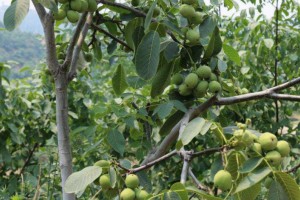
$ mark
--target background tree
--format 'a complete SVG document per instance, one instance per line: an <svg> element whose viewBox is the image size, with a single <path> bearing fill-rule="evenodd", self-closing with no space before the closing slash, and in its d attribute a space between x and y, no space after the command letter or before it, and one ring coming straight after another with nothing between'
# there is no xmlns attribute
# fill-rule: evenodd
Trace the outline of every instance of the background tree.
<svg viewBox="0 0 300 200"><path fill-rule="evenodd" d="M201 1L163 1L120 3L106 0L94 1L33 1L44 29L47 53L46 65L54 80L55 95L49 90L42 96L55 99L57 135L48 140L44 138L33 145L26 160L30 158L39 145L51 146L50 140L57 137L57 142L63 199L75 199L74 193L81 196L86 187L91 184L85 193L86 197L102 195L98 198L124 196L123 187L135 188L140 184L146 190L154 196L149 198L186 199L198 196L208 199L232 198L241 199L255 199L259 194L274 200L274 190L281 191L279 198L297 199L300 193L299 187L290 174L298 169L299 165L296 160L298 153L298 136L292 134L284 135L277 130L290 125L289 115L294 104L285 102L299 101L296 84L300 82L298 69L292 70L298 61L297 53L293 51L299 35L296 31L292 31L292 37L286 37L285 30L293 30L291 25L297 17L296 4L291 1L279 5L276 1L276 13L273 22L269 23L260 15L256 16L254 12L259 11L265 2L261 1L257 9L249 8L250 18L242 12L240 16L228 19L216 15L220 6L218 2L208 6ZM15 0L7 10L4 17L4 25L9 30L13 30L27 13L29 5L29 0ZM6 152L10 141L21 145L26 141L17 141L18 128L31 131L31 127L12 125L4 122L2 133L8 137L8 131L11 136L3 147ZM289 146L283 149L267 142L280 140L288 140L295 149L287 158ZM124 177L126 173L136 173L139 178L139 184L128 184ZM31 102L36 99L28 94L19 99L36 113L40 108L32 108ZM43 181L41 177L43 166L39 165L39 177L35 197L38 198ZM40 74L42 80L47 80L39 86L48 86L51 81L50 75ZM270 193L260 182L271 177ZM93 165L99 158L110 161L108 166L98 164ZM43 114L44 120L53 127L51 116ZM225 6L230 9L236 4L232 1L224 1ZM149 174L153 173L150 181L145 170L153 166L153 170ZM264 139L264 132L271 132L275 134ZM100 176L100 187L92 183ZM72 161L78 172L72 174ZM54 186L59 187L54 178L50 177ZM21 174L29 161L22 164ZM138 190L132 193L134 198L141 191ZM110 178L104 185L101 178ZM72 132L72 144L69 135L70 128ZM41 156L40 162L48 163ZM72 160L71 146L75 156ZM40 127L35 119L34 126ZM120 45L124 52L117 50ZM111 81L103 80L112 76ZM46 132L56 132L48 128ZM4 101L8 96L3 93ZM17 115L11 109L12 116ZM180 162L183 168L177 168ZM47 103L48 108L54 104ZM50 167L47 172L52 175ZM115 94L111 93L111 85ZM259 102L260 98L267 101ZM91 62L87 67L85 62ZM23 133L23 138L29 134ZM4 164L10 161L6 158ZM127 194L133 192L127 189Z"/></svg>

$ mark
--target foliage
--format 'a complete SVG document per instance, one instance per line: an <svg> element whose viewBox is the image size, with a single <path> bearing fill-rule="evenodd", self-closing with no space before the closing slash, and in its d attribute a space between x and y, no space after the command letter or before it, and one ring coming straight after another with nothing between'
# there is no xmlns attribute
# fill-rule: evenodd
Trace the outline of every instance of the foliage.
<svg viewBox="0 0 300 200"><path fill-rule="evenodd" d="M71 139L73 172L66 181L63 193L74 193L81 198L117 199L127 186L125 174L136 174L139 180L132 191L127 188L131 196L137 195L141 188L152 195L147 199L187 199L191 198L216 199L297 199L299 195L299 141L299 124L293 124L290 117L300 105L290 101L280 101L272 95L283 91L289 96L284 100L299 100L297 93L299 86L285 87L291 79L299 77L298 62L299 34L296 30L299 13L294 2L288 1L280 5L277 15L268 22L261 13L262 1L255 9L249 8L250 17L243 10L239 16L225 18L214 14L219 8L219 3L213 0L210 6L201 1L186 0L182 1L157 1L134 2L134 8L127 2L120 4L113 1L102 1L92 18L92 22L84 41L80 41L87 23L82 28L81 37L76 38L77 29L88 14L84 12L77 25L71 24L65 19L55 20L55 48L49 51L57 55L57 64L54 68L56 56L46 65L42 65L32 72L33 78L10 80L2 74L9 66L1 63L1 126L0 133L2 137L0 168L2 193L8 198L17 193L27 198L48 198L61 199L59 169L60 155L56 152L63 149L59 144L60 131L56 130L54 105L59 116L60 100L55 98L61 91L60 73L69 73L68 79L73 81L64 85L68 90L68 97L67 120ZM272 132L277 140L287 140L292 147L289 155L280 155L275 144L266 149L260 136L265 132ZM199 79L219 83L216 93L206 93L199 97L193 94ZM188 95L180 94L180 86L172 84L171 77L177 74L187 78L192 71L196 84L182 83L190 90ZM55 1L41 1L42 5L50 9L50 17L63 7L65 3L54 6ZM219 179L222 191L213 184L215 175L221 171L226 173L226 180ZM210 67L208 76L199 75L197 71L204 66ZM93 166L98 160L109 160L109 167ZM81 48L77 64L75 58L69 55L72 47L76 49L71 54L76 55L77 47ZM234 2L225 0L225 6L233 10ZM7 14L6 21L14 21L14 25L20 21ZM99 183L99 177L105 177L108 184ZM26 0L17 0L10 9L15 9L17 4ZM182 3L192 4L184 7L189 9L188 14L183 9ZM273 180L269 186L262 183L269 178ZM253 147L255 143L263 147L259 150ZM63 68L70 57L71 65ZM277 153L277 157L270 156L269 151ZM264 96L275 98L261 101ZM283 134L284 127L289 127L288 132ZM73 69L77 70L77 76L73 76ZM274 191L283 191L278 195L274 195ZM228 187L228 180L233 185ZM283 88L272 88L278 85ZM215 77L211 77L211 70Z"/></svg>

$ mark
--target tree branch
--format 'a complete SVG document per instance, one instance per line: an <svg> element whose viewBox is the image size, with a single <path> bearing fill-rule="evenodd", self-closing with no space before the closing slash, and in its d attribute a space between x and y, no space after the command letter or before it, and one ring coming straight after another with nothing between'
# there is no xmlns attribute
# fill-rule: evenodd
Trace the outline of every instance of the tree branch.
<svg viewBox="0 0 300 200"><path fill-rule="evenodd" d="M125 4L117 3L112 1L106 0L98 0L99 3L100 1L100 3L112 6L117 7L130 11L136 15L137 16L142 17L146 17L146 13L143 12L135 8L129 6L123 5ZM167 32L173 40L177 43L181 44L180 41L178 41L174 34L170 31L167 31ZM153 22L158 22L154 19L152 19Z"/></svg>
<svg viewBox="0 0 300 200"><path fill-rule="evenodd" d="M24 173L23 172L30 162L30 161L35 150L38 146L40 144L36 143L35 143L33 148L29 151L29 154L23 166L20 171L20 174Z"/></svg>
<svg viewBox="0 0 300 200"><path fill-rule="evenodd" d="M59 66L56 53L56 47L54 29L54 20L51 12L47 13L45 9L42 5L38 3L33 0L33 4L37 12L43 27L43 29L45 36L46 49L47 59L47 63L48 67L52 74L57 74Z"/></svg>
<svg viewBox="0 0 300 200"><path fill-rule="evenodd" d="M141 163L144 164L145 164L154 160L164 155L165 153L170 147L177 138L179 133L180 125L181 127L182 120L180 120L173 128L170 132L164 139L154 152L149 154L146 159ZM202 113L206 111L210 106L214 105L215 101L217 100L216 96L213 96L205 102L201 104L197 107L193 109L191 109L184 115L182 119L186 119L188 116L189 120L189 121L200 115Z"/></svg>
<svg viewBox="0 0 300 200"><path fill-rule="evenodd" d="M300 169L300 163L290 169L285 171L287 173L292 173L296 172L299 167Z"/></svg>
<svg viewBox="0 0 300 200"><path fill-rule="evenodd" d="M119 39L110 33L103 29L99 27L94 24L92 24L92 28L97 30L103 33L111 38L122 45L126 47L132 51L134 50L127 44L123 41Z"/></svg>
<svg viewBox="0 0 300 200"><path fill-rule="evenodd" d="M70 41L69 47L68 47L65 60L63 64L62 65L62 69L67 69L71 62L72 61L73 53L76 43L77 42L84 25L85 25L86 19L88 12L84 12L81 16L80 19L77 24L76 29L73 36L72 37Z"/></svg>
<svg viewBox="0 0 300 200"><path fill-rule="evenodd" d="M266 98L277 99L286 100L299 101L299 96L292 95L278 94L276 92L280 91L293 86L300 83L300 77L287 82L277 86L261 91L257 92L240 95L237 96L220 98L215 102L215 105L228 105L236 103L238 103L251 100Z"/></svg>
<svg viewBox="0 0 300 200"><path fill-rule="evenodd" d="M191 177L197 188L204 191L208 191L208 189L202 185L198 179L197 178L192 171L190 167L189 166L188 173L190 177Z"/></svg>
<svg viewBox="0 0 300 200"><path fill-rule="evenodd" d="M177 152L178 151L174 150L165 155L160 157L160 158L157 159L152 161L153 162L148 162L148 163L136 168L130 169L128 170L132 173L135 173L139 171L141 171L145 169L149 168L158 163L173 156L177 154Z"/></svg>
<svg viewBox="0 0 300 200"><path fill-rule="evenodd" d="M71 67L69 72L68 75L68 82L70 82L76 75L77 63L79 56L79 54L81 50L82 43L83 43L86 36L89 28L92 22L92 14L90 13L88 13L88 15L86 19L86 21L78 38L77 43L74 49L73 55L71 63Z"/></svg>

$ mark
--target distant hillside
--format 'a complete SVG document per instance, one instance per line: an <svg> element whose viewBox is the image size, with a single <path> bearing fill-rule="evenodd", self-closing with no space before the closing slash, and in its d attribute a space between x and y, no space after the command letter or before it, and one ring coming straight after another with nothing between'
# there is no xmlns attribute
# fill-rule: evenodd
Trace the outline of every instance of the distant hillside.
<svg viewBox="0 0 300 200"><path fill-rule="evenodd" d="M15 31L11 32L4 30L0 31L0 62L5 62L14 61L9 64L13 67L12 71L13 73L12 77L21 77L18 73L18 69L25 66L35 67L41 60L45 58L45 48L43 44L43 36L38 36L28 32ZM0 23L0 27L4 27L1 21Z"/></svg>
<svg viewBox="0 0 300 200"><path fill-rule="evenodd" d="M43 31L42 26L40 22L37 13L34 11L36 10L29 10L29 11L26 17L21 24L19 28L19 30L26 32L34 33L35 34L39 34L43 35ZM0 5L0 21L3 22L3 18L5 11L6 10L8 6Z"/></svg>

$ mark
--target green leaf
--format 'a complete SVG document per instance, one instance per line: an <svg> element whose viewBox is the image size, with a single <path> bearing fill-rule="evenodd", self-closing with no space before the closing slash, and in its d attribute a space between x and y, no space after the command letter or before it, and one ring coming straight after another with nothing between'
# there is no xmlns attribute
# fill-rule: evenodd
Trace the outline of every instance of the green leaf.
<svg viewBox="0 0 300 200"><path fill-rule="evenodd" d="M166 117L170 114L172 110L174 105L173 104L172 102L169 102L161 104L160 105L156 107L153 113L154 116L157 113L160 119L164 119Z"/></svg>
<svg viewBox="0 0 300 200"><path fill-rule="evenodd" d="M137 50L137 49L145 34L144 33L144 27L140 26L136 27L133 33L132 37L134 45L135 50Z"/></svg>
<svg viewBox="0 0 300 200"><path fill-rule="evenodd" d="M204 38L210 35L214 30L217 25L217 20L209 16L210 17L205 18L205 19L201 24L199 27L199 31L201 38Z"/></svg>
<svg viewBox="0 0 300 200"><path fill-rule="evenodd" d="M242 165L245 160L245 159L241 154L237 152L235 152L231 153L228 157L228 165L227 163L226 169L232 176L233 180L235 180L239 177L238 170L241 165Z"/></svg>
<svg viewBox="0 0 300 200"><path fill-rule="evenodd" d="M80 191L85 190L86 187L101 175L102 171L102 170L100 167L96 166L90 166L85 168L80 171L73 173L68 177L65 183L65 192L68 193L75 193Z"/></svg>
<svg viewBox="0 0 300 200"><path fill-rule="evenodd" d="M53 12L57 12L58 10L57 5L55 1L56 0L39 0L39 3L43 5L43 6L47 8Z"/></svg>
<svg viewBox="0 0 300 200"><path fill-rule="evenodd" d="M122 156L124 152L125 148L125 139L123 135L124 134L122 134L117 130L114 129L110 131L107 136L108 142L116 152L117 152Z"/></svg>
<svg viewBox="0 0 300 200"><path fill-rule="evenodd" d="M208 47L207 47L203 57L203 60L207 60L213 56L218 54L221 51L222 47L222 42L221 38L219 34L219 30L216 26L212 34L209 42Z"/></svg>
<svg viewBox="0 0 300 200"><path fill-rule="evenodd" d="M275 180L274 179L271 183L269 190L268 196L268 200L289 200L289 198L287 194L284 190L280 183Z"/></svg>
<svg viewBox="0 0 300 200"><path fill-rule="evenodd" d="M161 128L159 132L160 135L163 136L169 134L169 133L174 126L179 122L184 115L184 113L180 111L178 111L176 112L167 119Z"/></svg>
<svg viewBox="0 0 300 200"><path fill-rule="evenodd" d="M152 19L154 8L155 10L156 5L158 0L155 0L152 4L146 16L144 26L145 30L147 31L150 25Z"/></svg>
<svg viewBox="0 0 300 200"><path fill-rule="evenodd" d="M239 172L242 173L248 173L252 171L260 165L260 164L263 160L263 158L261 157L253 157L255 158L251 158L244 162L241 168L240 170L239 168Z"/></svg>
<svg viewBox="0 0 300 200"><path fill-rule="evenodd" d="M121 95L125 90L128 86L126 79L126 76L125 71L121 64L119 64L113 76L112 81L113 88L115 92L117 95Z"/></svg>
<svg viewBox="0 0 300 200"><path fill-rule="evenodd" d="M219 123L213 122L211 128L212 131L216 136L221 144L224 144L226 142L226 138L223 132L223 128L222 127Z"/></svg>
<svg viewBox="0 0 300 200"><path fill-rule="evenodd" d="M176 183L175 183L171 186L170 190L171 190L175 192L180 196L181 200L187 200L189 199L188 194L186 190L184 185L182 183L178 182Z"/></svg>
<svg viewBox="0 0 300 200"><path fill-rule="evenodd" d="M188 143L192 141L192 139L198 135L200 132L203 136L207 131L208 130L206 124L206 123L210 123L211 126L211 124L210 122L206 122L205 119L198 117L189 122L182 133L182 134L179 135L178 140L181 140L183 144L183 145L187 145ZM205 127L204 131L201 130Z"/></svg>
<svg viewBox="0 0 300 200"><path fill-rule="evenodd" d="M254 185L258 183L262 180L268 175L270 174L272 170L268 167L262 167L264 168L257 169L248 174L246 177L244 177L238 185L234 193L237 193L242 191L253 186Z"/></svg>
<svg viewBox="0 0 300 200"><path fill-rule="evenodd" d="M271 49L273 47L274 43L274 41L272 39L268 38L269 39L265 39L263 40L265 45L268 49Z"/></svg>
<svg viewBox="0 0 300 200"><path fill-rule="evenodd" d="M154 98L159 95L163 93L164 89L170 84L171 75L173 71L175 63L175 61L171 63L167 63L163 62L164 60L163 58L160 63L160 66L158 71L153 80L151 90L151 97Z"/></svg>
<svg viewBox="0 0 300 200"><path fill-rule="evenodd" d="M163 20L161 23L163 24L171 30L176 33L180 35L184 35L183 34L180 28L173 23L167 20Z"/></svg>
<svg viewBox="0 0 300 200"><path fill-rule="evenodd" d="M152 190L152 185L151 181L148 176L146 172L144 171L139 171L141 172L137 172L136 174L139 178L140 184L146 191L150 193Z"/></svg>
<svg viewBox="0 0 300 200"><path fill-rule="evenodd" d="M175 108L183 112L187 112L187 109L185 105L183 105L185 104L178 100L172 100L173 104L174 104Z"/></svg>
<svg viewBox="0 0 300 200"><path fill-rule="evenodd" d="M165 193L164 192L163 199L164 200L181 200L180 195L173 191L169 191Z"/></svg>
<svg viewBox="0 0 300 200"><path fill-rule="evenodd" d="M136 64L136 70L139 76L147 80L152 78L156 73L158 67L159 61L160 40L158 33L154 31L149 31L143 38L137 49L135 62Z"/></svg>
<svg viewBox="0 0 300 200"><path fill-rule="evenodd" d="M179 52L179 48L178 43L174 42L169 42L171 43L168 43L164 51L164 56L166 59L168 63L172 61L177 55L178 57Z"/></svg>
<svg viewBox="0 0 300 200"><path fill-rule="evenodd" d="M298 185L295 181L289 174L282 172L275 172L275 177L276 179L280 184L286 193L287 193L288 197L289 200L299 200L300 194L300 190Z"/></svg>
<svg viewBox="0 0 300 200"><path fill-rule="evenodd" d="M117 177L116 172L114 168L114 167L111 166L109 169L109 176L112 188L114 188L116 184L117 180Z"/></svg>
<svg viewBox="0 0 300 200"><path fill-rule="evenodd" d="M221 60L218 59L218 68L220 72L225 72L227 69L227 63L225 61Z"/></svg>
<svg viewBox="0 0 300 200"><path fill-rule="evenodd" d="M189 193L194 193L199 196L206 200L222 200L222 198L212 196L197 188L193 186L187 186L186 189Z"/></svg>
<svg viewBox="0 0 300 200"><path fill-rule="evenodd" d="M30 0L15 0L7 9L4 14L3 20L5 27L7 30L11 31L18 27L21 23L27 14L29 10Z"/></svg>
<svg viewBox="0 0 300 200"><path fill-rule="evenodd" d="M134 49L135 45L134 47L133 36L134 30L139 26L140 26L142 22L142 18L136 18L134 19L129 22L128 23L125 28L124 31L126 43L133 49Z"/></svg>
<svg viewBox="0 0 300 200"><path fill-rule="evenodd" d="M255 200L257 196L258 196L261 191L261 185L262 184L258 183L254 185L253 186L234 195L235 199L242 200Z"/></svg>
<svg viewBox="0 0 300 200"><path fill-rule="evenodd" d="M239 55L237 51L232 47L228 45L224 44L223 43L223 48L224 52L228 57L228 58L234 62L239 65L241 65L241 60Z"/></svg>
<svg viewBox="0 0 300 200"><path fill-rule="evenodd" d="M231 0L224 0L224 5L229 9L227 10L231 10L233 7L233 1Z"/></svg>

